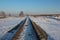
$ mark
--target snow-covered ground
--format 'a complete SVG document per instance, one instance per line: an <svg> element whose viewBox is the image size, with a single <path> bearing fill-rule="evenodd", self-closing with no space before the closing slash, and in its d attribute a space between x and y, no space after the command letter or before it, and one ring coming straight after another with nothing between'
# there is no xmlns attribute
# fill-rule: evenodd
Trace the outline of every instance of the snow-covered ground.
<svg viewBox="0 0 60 40"><path fill-rule="evenodd" d="M8 31L10 30L18 24L24 19L26 18L22 18L18 17L20 18L16 17L7 17L9 18L0 19L0 38Z"/></svg>
<svg viewBox="0 0 60 40"><path fill-rule="evenodd" d="M56 17L52 16L46 16L49 18L54 19L60 21L60 16Z"/></svg>
<svg viewBox="0 0 60 40"><path fill-rule="evenodd" d="M60 16L56 17L54 18L60 19Z"/></svg>
<svg viewBox="0 0 60 40"><path fill-rule="evenodd" d="M25 22L24 27L18 39L16 40L38 40L37 36L33 28L32 27L31 23L30 22L29 18L27 18L26 23Z"/></svg>
<svg viewBox="0 0 60 40"><path fill-rule="evenodd" d="M60 40L60 21L54 19L41 16L40 17L34 18L35 17L30 17L35 23L36 21L36 24L40 26L45 32L46 30L46 32L48 35L48 40ZM59 18L60 18L60 17L59 16Z"/></svg>

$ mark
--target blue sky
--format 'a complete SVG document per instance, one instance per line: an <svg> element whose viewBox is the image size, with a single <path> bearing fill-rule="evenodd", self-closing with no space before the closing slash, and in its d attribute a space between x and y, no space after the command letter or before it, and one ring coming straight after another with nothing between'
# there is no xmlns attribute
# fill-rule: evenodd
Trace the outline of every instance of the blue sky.
<svg viewBox="0 0 60 40"><path fill-rule="evenodd" d="M0 11L11 12L12 13L16 13L22 11L24 11L26 13L32 13L30 14L34 13L32 14L38 14L36 13L40 14L38 13L43 14L41 13L45 14L43 13L49 13L47 14L52 13L60 13L60 0L0 0Z"/></svg>

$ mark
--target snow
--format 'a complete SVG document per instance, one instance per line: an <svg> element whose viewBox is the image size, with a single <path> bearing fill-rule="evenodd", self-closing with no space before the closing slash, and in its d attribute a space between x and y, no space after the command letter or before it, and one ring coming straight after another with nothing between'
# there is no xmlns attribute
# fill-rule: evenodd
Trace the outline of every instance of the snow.
<svg viewBox="0 0 60 40"><path fill-rule="evenodd" d="M24 19L26 18L22 18L18 17L20 18L14 17L7 17L9 18L0 19L0 38L8 31L12 29L13 28L18 24Z"/></svg>
<svg viewBox="0 0 60 40"><path fill-rule="evenodd" d="M60 21L60 16L56 17L52 16L46 16L49 18L54 19Z"/></svg>
<svg viewBox="0 0 60 40"><path fill-rule="evenodd" d="M54 18L60 19L60 16L56 17Z"/></svg>
<svg viewBox="0 0 60 40"><path fill-rule="evenodd" d="M26 23L25 22L24 27L18 39L16 40L38 40L37 36L34 30L33 29L31 24L29 18L27 18Z"/></svg>
<svg viewBox="0 0 60 40"><path fill-rule="evenodd" d="M43 30L46 31L47 34L48 34L48 40L60 40L60 21L51 18L48 18L44 16L44 17L42 16L35 18L34 17L30 17L32 21L33 20L34 22L36 22L37 25L40 26ZM34 19L34 20L33 19Z"/></svg>

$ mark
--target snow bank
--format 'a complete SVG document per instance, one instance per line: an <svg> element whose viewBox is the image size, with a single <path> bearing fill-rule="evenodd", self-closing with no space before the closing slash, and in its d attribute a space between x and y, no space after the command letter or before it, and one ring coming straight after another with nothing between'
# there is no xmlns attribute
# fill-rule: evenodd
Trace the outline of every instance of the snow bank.
<svg viewBox="0 0 60 40"><path fill-rule="evenodd" d="M26 18L21 18L11 17L7 17L9 18L0 19L0 38L8 31L14 27L19 23L21 22L19 21L21 21Z"/></svg>
<svg viewBox="0 0 60 40"><path fill-rule="evenodd" d="M40 26L43 30L47 32L48 36L48 40L60 40L60 21L53 19L45 17L41 17L33 18L35 17L30 17L35 23L36 21L36 24Z"/></svg>

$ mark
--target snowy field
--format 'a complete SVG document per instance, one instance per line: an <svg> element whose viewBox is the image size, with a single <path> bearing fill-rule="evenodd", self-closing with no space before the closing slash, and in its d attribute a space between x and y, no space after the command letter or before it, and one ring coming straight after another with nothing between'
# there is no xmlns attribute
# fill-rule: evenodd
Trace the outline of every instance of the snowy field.
<svg viewBox="0 0 60 40"><path fill-rule="evenodd" d="M22 18L18 17L20 18L12 17L7 17L9 18L0 19L0 38L8 31L14 27L18 24L24 19L26 18Z"/></svg>
<svg viewBox="0 0 60 40"><path fill-rule="evenodd" d="M48 40L60 40L60 21L58 20L56 20L51 18L40 16L41 17L33 18L35 17L30 17L35 23L36 21L36 24L40 26L45 32L46 30L46 32L48 35ZM57 18L60 19L60 17Z"/></svg>

